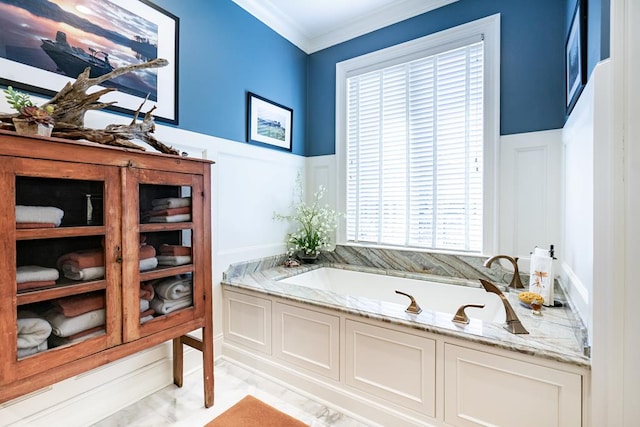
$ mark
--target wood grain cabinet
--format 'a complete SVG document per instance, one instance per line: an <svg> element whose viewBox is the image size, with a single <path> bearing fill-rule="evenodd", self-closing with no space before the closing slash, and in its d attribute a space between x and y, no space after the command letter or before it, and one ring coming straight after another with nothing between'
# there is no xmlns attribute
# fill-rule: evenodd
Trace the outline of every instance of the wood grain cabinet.
<svg viewBox="0 0 640 427"><path fill-rule="evenodd" d="M182 386L182 344L202 350L203 362L205 407L213 405L213 358L210 193L210 161L63 140L27 138L0 130L0 321L0 403L169 340L173 341L174 383ZM187 333L202 329L202 339L193 338Z"/></svg>

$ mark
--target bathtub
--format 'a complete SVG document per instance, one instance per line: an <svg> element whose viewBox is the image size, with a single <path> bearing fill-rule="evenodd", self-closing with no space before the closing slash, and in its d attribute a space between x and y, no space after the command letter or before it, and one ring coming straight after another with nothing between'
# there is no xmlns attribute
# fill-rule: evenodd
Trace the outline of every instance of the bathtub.
<svg viewBox="0 0 640 427"><path fill-rule="evenodd" d="M518 303L514 292L509 297L531 335L513 335L504 330L505 311L499 295L487 293L476 281L380 270L356 271L349 266L302 266L303 273L283 267L259 269L225 278L222 283L223 297L223 335L222 354L262 374L268 375L339 407L372 425L419 427L428 426L468 426L470 418L483 425L521 425L522 413L517 409L523 395L534 407L547 407L545 425L582 426L583 396L589 396L581 387L589 382L588 367L575 366L557 352L562 341L556 315L550 309L541 317L536 317ZM505 395L509 402L497 423L495 406L483 398L489 386L494 390L519 390ZM483 309L466 309L471 322L465 325L451 322L458 307L467 304L486 304ZM396 294L395 289L413 295L423 310L419 315L404 312L410 298Z"/></svg>
<svg viewBox="0 0 640 427"><path fill-rule="evenodd" d="M503 304L498 296L487 292L482 288L461 284L443 283L432 280L420 280L381 274L375 274L350 270L323 267L281 280L279 282L332 292L339 295L360 297L397 304L400 311L409 306L410 300L405 296L395 293L396 290L412 295L422 309L446 313L454 314L461 305L468 304L485 304L483 309L469 307L465 311L470 318L493 323L505 323L505 312Z"/></svg>

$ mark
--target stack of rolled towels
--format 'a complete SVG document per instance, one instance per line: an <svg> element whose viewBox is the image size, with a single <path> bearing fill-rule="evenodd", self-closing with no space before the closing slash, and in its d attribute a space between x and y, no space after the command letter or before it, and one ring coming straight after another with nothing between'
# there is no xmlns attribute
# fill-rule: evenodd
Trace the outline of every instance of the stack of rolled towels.
<svg viewBox="0 0 640 427"><path fill-rule="evenodd" d="M147 282L142 282L140 288L140 323L142 324L152 319L155 312L153 308L150 307L150 304L153 299L155 295L155 291L151 283Z"/></svg>
<svg viewBox="0 0 640 427"><path fill-rule="evenodd" d="M68 253L61 256L57 261L57 266L66 278L73 280L82 280L86 281L104 278L105 271L104 264L104 251L101 247L96 249L80 250ZM146 271L157 267L158 263L156 256L156 251L154 247L143 242L140 247L139 252L139 265L140 271Z"/></svg>
<svg viewBox="0 0 640 427"><path fill-rule="evenodd" d="M160 253L157 257L159 265L175 266L189 264L192 262L192 254L191 247L185 246L162 244L159 248Z"/></svg>
<svg viewBox="0 0 640 427"><path fill-rule="evenodd" d="M46 312L43 316L50 324L52 328L52 332L49 342L53 347L68 344L72 344L89 338L104 333L105 317L105 296L103 292L94 292L85 294L76 295L57 299L52 302L53 308Z"/></svg>
<svg viewBox="0 0 640 427"><path fill-rule="evenodd" d="M65 212L58 208L50 206L35 206L15 205L16 228L20 229L33 228L52 228L59 227Z"/></svg>
<svg viewBox="0 0 640 427"><path fill-rule="evenodd" d="M158 280L153 285L156 294L151 302L151 308L153 308L156 314L163 315L193 305L193 283L191 274L184 274Z"/></svg>
<svg viewBox="0 0 640 427"><path fill-rule="evenodd" d="M59 257L56 264L58 268L66 278L73 280L94 280L103 278L105 273L104 264L104 252L102 248L79 250L65 254Z"/></svg>
<svg viewBox="0 0 640 427"><path fill-rule="evenodd" d="M187 222L191 220L191 197L175 197L173 198L168 198L152 199L152 209L149 213L149 222L166 223L183 222Z"/></svg>
<svg viewBox="0 0 640 427"><path fill-rule="evenodd" d="M48 349L48 339L52 331L52 328L49 322L34 313L27 311L18 311L17 316L17 357L21 358L35 354L44 351Z"/></svg>
<svg viewBox="0 0 640 427"><path fill-rule="evenodd" d="M29 265L25 266L21 266L16 268L16 275L17 289L19 292L37 288L49 287L50 286L55 286L56 281L59 277L59 272L55 268L51 268L34 265Z"/></svg>

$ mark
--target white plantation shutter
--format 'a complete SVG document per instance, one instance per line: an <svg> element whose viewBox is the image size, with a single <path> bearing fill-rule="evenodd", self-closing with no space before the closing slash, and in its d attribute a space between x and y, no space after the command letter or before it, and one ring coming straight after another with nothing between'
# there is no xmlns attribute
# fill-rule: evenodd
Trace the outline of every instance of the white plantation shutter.
<svg viewBox="0 0 640 427"><path fill-rule="evenodd" d="M346 149L347 162L346 228L348 241L463 251L481 252L483 239L483 80L483 41L475 41L470 44L407 62L347 77L347 95Z"/></svg>

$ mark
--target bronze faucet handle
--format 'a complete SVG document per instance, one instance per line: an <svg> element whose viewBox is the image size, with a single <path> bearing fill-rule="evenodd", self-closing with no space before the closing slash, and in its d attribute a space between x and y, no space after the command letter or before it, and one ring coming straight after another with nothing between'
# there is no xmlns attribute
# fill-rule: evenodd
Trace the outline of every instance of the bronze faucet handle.
<svg viewBox="0 0 640 427"><path fill-rule="evenodd" d="M467 324L471 321L465 311L466 307L479 308L483 308L486 306L483 304L467 304L459 307L452 320L452 321L456 323Z"/></svg>
<svg viewBox="0 0 640 427"><path fill-rule="evenodd" d="M396 290L394 291L398 294L400 294L406 296L411 299L410 300L410 304L405 310L406 312L414 314L418 314L422 312L422 308L418 305L415 299L412 295Z"/></svg>

